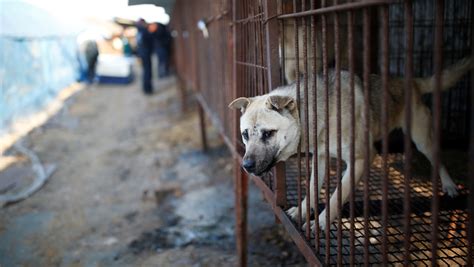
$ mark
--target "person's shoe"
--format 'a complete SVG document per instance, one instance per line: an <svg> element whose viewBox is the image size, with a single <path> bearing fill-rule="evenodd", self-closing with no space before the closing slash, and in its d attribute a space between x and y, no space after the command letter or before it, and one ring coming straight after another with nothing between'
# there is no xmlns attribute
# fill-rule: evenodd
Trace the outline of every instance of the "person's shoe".
<svg viewBox="0 0 474 267"><path fill-rule="evenodd" d="M144 89L143 92L144 90L144 94L149 95L153 94L153 90L151 89Z"/></svg>

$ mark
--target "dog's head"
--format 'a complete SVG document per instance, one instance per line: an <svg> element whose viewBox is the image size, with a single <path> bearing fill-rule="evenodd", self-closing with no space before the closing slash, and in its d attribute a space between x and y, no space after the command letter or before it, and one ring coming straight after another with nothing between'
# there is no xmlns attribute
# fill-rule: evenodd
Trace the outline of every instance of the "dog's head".
<svg viewBox="0 0 474 267"><path fill-rule="evenodd" d="M277 162L287 160L292 154L296 153L300 137L300 131L298 113L295 100L291 96L271 95L264 95L251 98L241 97L230 103L229 107L241 110L240 126L242 139L246 147L246 151L244 156L242 165L246 171L255 175L261 175L271 169Z"/></svg>

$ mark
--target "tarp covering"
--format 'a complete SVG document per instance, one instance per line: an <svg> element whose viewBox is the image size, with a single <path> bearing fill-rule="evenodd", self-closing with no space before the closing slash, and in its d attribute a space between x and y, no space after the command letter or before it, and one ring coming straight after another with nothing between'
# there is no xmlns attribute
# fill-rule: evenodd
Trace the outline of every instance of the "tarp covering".
<svg viewBox="0 0 474 267"><path fill-rule="evenodd" d="M0 99L0 134L7 129L9 124L15 119L32 113L40 109L56 96L59 91L77 80L79 72L79 66L76 37L78 32L76 28L63 21L60 21L45 11L28 3L20 1L0 1Z"/></svg>
<svg viewBox="0 0 474 267"><path fill-rule="evenodd" d="M128 4L131 6L134 5L153 4L153 5L160 6L164 8L168 14L171 14L175 3L175 0L128 0Z"/></svg>

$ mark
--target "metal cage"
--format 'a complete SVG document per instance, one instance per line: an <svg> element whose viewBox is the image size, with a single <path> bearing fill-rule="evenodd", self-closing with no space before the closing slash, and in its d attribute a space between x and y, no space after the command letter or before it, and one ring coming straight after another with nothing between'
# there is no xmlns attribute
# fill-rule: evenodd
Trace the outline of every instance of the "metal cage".
<svg viewBox="0 0 474 267"><path fill-rule="evenodd" d="M181 87L193 89L200 104L201 132L205 148L204 113L220 131L235 158L237 248L241 267L247 263L247 194L249 178L261 189L279 221L286 229L303 255L311 265L390 265L473 266L473 239L474 171L474 117L472 113L474 82L472 69L452 90L441 92L443 69L465 57L474 55L474 8L471 0L405 0L313 1L299 0L189 1L177 0L171 24L175 33L176 68ZM236 97L261 95L290 82L296 85L296 101L300 113L302 133L299 152L287 161L276 165L272 172L261 177L246 174L240 167L245 148L241 140L238 119L241 114L226 107ZM433 93L422 100L432 113L432 163L420 159L412 142L412 121L416 113L411 97L415 78L433 75ZM356 118L354 112L341 113L341 70L347 71L350 91L347 110L355 111L355 83L360 79L364 98L364 118L369 117L372 86L379 86L382 92L377 99L381 104L379 129L382 137L377 154L371 159L372 143L369 139L370 120ZM389 106L393 98L387 87L394 77L402 77L404 109L404 134L389 135ZM310 123L310 111L328 125L335 124L336 133L330 136L327 130L325 140L336 140L337 148L335 155L329 154L329 141L319 148L317 142L310 143L310 132L317 133L317 123ZM439 179L441 162L448 158L458 182L459 196L452 198L443 194ZM364 125L364 171L359 183L355 183L355 124ZM310 102L308 95L321 93L328 99L330 77L334 85L335 103L323 102L323 114L317 114L317 101ZM325 177L320 196L310 195L310 177L313 169ZM337 210L326 210L328 228L319 231L318 215L327 207L334 188ZM350 147L341 148L342 129L341 121L343 117L350 118ZM325 167L311 160L315 151L322 151L327 163ZM299 207L297 219L292 221L285 211L291 207ZM338 118L334 121L329 121L329 108L335 108ZM346 203L341 189L344 182L350 188ZM349 159L343 162L343 148L349 151ZM331 211L338 216L333 222L329 220ZM322 78L322 89L313 81ZM299 205L304 197L308 197L305 207ZM379 79L376 85L372 77L375 73ZM313 219L317 227L309 228ZM345 169L349 173L342 179Z"/></svg>

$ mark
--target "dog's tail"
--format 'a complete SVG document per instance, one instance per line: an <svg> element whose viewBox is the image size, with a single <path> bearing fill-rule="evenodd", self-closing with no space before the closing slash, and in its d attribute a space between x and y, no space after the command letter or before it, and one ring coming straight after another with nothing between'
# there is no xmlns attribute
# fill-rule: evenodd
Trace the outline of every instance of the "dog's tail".
<svg viewBox="0 0 474 267"><path fill-rule="evenodd" d="M474 56L464 58L455 64L446 69L442 72L441 81L441 90L447 90L452 87L469 71L474 68ZM428 78L418 78L414 79L415 84L417 85L420 90L422 94L431 93L433 92L435 83L435 78L436 77L432 76Z"/></svg>

